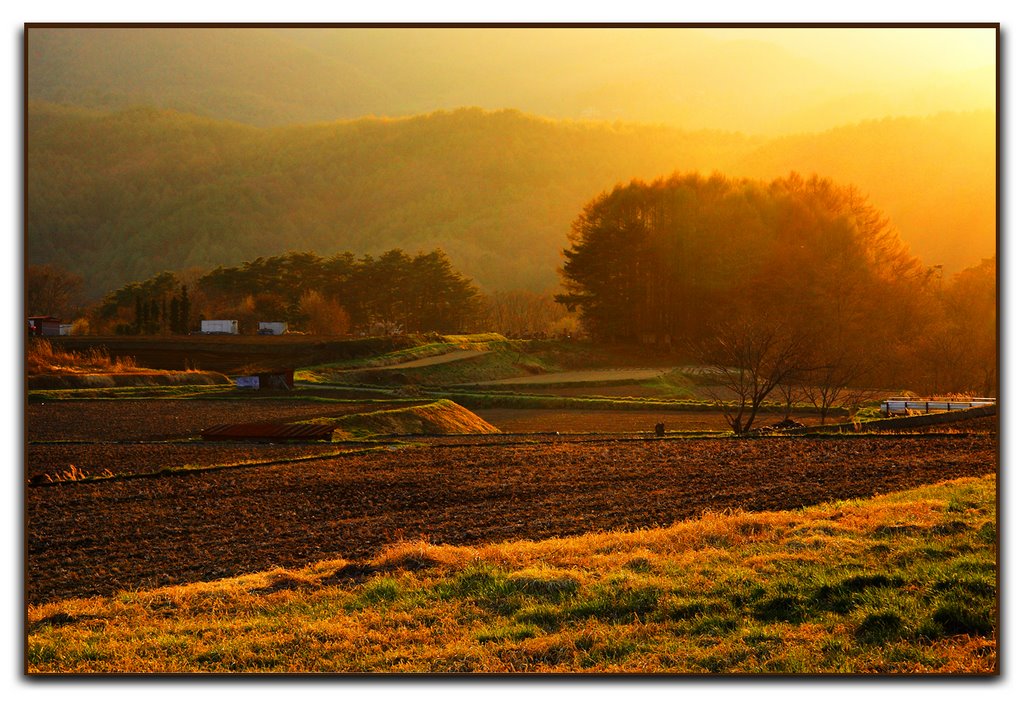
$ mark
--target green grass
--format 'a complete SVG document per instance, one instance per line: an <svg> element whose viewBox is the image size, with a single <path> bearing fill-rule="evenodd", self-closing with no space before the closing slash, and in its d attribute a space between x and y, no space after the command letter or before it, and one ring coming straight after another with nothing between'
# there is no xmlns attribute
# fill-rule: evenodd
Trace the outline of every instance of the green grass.
<svg viewBox="0 0 1024 701"><path fill-rule="evenodd" d="M684 373L678 370L674 370L657 377L640 381L641 385L649 388L658 395L670 398L683 399L698 399L702 397L699 387L706 382L700 377Z"/></svg>
<svg viewBox="0 0 1024 701"><path fill-rule="evenodd" d="M444 343L422 346L375 359L359 366L320 366L302 369L295 378L307 382L386 386L423 386L436 387L485 381L555 371L559 368L529 353L526 349L526 341L493 341L454 344ZM388 366L409 360L440 355L457 350L487 350L485 354L444 363L414 367L392 368Z"/></svg>
<svg viewBox="0 0 1024 701"><path fill-rule="evenodd" d="M572 538L459 547L412 543L392 545L372 561L368 580L343 580L346 561L324 561L300 570L279 570L209 583L122 593L113 597L57 602L29 608L28 664L30 672L627 672L675 672L699 674L806 673L993 673L995 667L996 547L992 532L996 518L995 477L959 480L870 499L836 502L788 512L712 514L668 528L593 534Z"/></svg>
<svg viewBox="0 0 1024 701"><path fill-rule="evenodd" d="M461 350L484 350L522 346L521 342L510 341L499 334L487 333L466 335L441 335L411 336L414 345L375 355L351 358L319 364L301 369L296 377L308 381L333 381L328 379L353 370L373 368L381 368Z"/></svg>

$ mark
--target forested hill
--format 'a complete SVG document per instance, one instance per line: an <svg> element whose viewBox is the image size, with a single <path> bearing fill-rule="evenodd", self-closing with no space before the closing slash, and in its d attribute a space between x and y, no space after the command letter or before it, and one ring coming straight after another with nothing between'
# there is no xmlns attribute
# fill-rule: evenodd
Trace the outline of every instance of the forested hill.
<svg viewBox="0 0 1024 701"><path fill-rule="evenodd" d="M635 178L651 179L678 170L772 177L797 170L856 185L893 218L914 252L926 262L957 270L994 253L994 118L991 113L953 114L872 122L824 134L777 140L714 132L687 132L665 127L544 120L513 111L458 110L395 120L370 118L305 126L264 129L146 108L104 114L32 102L28 111L27 252L30 263L55 263L84 276L88 293L96 295L161 271L229 264L286 250L309 250L325 255L345 250L378 254L396 246L412 253L442 248L458 268L486 290L553 287L570 224L586 202L617 184ZM956 236L955 249L941 240L946 232Z"/></svg>

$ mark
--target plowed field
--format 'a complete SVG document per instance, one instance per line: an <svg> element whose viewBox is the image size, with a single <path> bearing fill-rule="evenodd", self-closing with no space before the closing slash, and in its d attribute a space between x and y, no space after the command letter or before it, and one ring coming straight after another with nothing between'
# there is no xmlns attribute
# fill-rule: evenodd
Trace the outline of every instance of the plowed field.
<svg viewBox="0 0 1024 701"><path fill-rule="evenodd" d="M165 468L224 465L248 461L264 462L335 453L339 450L338 446L324 443L271 445L267 444L243 444L215 442L198 442L185 444L145 444L123 445L107 443L95 444L73 444L29 445L27 449L27 476L29 480L47 475L55 476L69 470L73 466L87 476L101 476L108 472L118 475L132 475L153 473Z"/></svg>
<svg viewBox="0 0 1024 701"><path fill-rule="evenodd" d="M719 412L712 410L683 411L673 410L608 410L598 409L576 410L550 409L480 409L475 411L480 417L505 432L606 432L621 433L654 432L656 423L663 423L667 431L728 431L728 425ZM759 414L755 427L769 425L785 418L782 413L765 412ZM794 414L793 418L808 425L817 425L818 420L816 416Z"/></svg>
<svg viewBox="0 0 1024 701"><path fill-rule="evenodd" d="M94 400L35 403L28 405L26 419L28 441L123 441L184 439L197 437L201 430L216 424L254 422L288 422L324 416L338 416L395 407L379 403L325 403L296 400L254 399L247 400Z"/></svg>
<svg viewBox="0 0 1024 701"><path fill-rule="evenodd" d="M862 497L946 479L994 473L998 461L994 435L955 435L834 438L795 438L656 440L493 445L434 445L291 463L134 480L27 488L27 600L37 602L217 578L334 557L363 560L394 541L422 537L434 542L461 544L579 534L594 530L652 527L699 515L704 509L789 509L830 499ZM155 464L169 459L154 452Z"/></svg>

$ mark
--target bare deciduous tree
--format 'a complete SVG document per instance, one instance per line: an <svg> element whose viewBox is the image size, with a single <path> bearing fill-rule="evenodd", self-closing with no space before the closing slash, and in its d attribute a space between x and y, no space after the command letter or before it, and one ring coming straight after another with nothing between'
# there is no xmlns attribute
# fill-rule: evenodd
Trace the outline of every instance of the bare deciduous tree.
<svg viewBox="0 0 1024 701"><path fill-rule="evenodd" d="M47 315L64 316L72 314L81 302L79 298L84 280L77 275L57 266L47 264L45 265L29 265L26 270L25 287L26 299L25 297L27 315Z"/></svg>
<svg viewBox="0 0 1024 701"><path fill-rule="evenodd" d="M864 368L861 363L845 350L839 350L810 363L811 367L802 374L801 388L802 394L816 409L820 420L820 424L824 425L829 411L839 401L840 397L845 397L848 404L856 404L866 396L863 392L852 390L851 386L862 376Z"/></svg>
<svg viewBox="0 0 1024 701"><path fill-rule="evenodd" d="M749 431L764 401L777 386L794 378L801 370L801 363L806 343L787 323L764 312L749 312L735 315L720 325L715 332L698 343L696 349L700 361L714 370L721 389L711 391L712 397L734 433L739 435Z"/></svg>

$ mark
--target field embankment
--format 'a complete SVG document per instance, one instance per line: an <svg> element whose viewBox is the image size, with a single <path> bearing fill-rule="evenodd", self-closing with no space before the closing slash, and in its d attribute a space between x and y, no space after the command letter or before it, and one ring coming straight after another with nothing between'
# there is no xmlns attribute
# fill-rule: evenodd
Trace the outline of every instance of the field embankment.
<svg viewBox="0 0 1024 701"><path fill-rule="evenodd" d="M797 510L703 515L662 529L592 533L568 538L455 546L413 541L387 546L366 561L326 558L309 566L268 570L219 581L153 589L142 587L104 597L58 601L29 606L27 660L29 673L174 673L179 672L404 673L629 672L703 674L993 674L996 670L996 504L994 475L953 481L873 498L825 503Z"/></svg>
<svg viewBox="0 0 1024 701"><path fill-rule="evenodd" d="M56 337L55 346L70 351L85 353L101 348L116 358L133 358L136 363L149 368L172 370L199 369L229 374L299 367L356 358L372 357L423 344L423 338L404 336L361 338L349 338L295 335L273 336L241 336L192 335L163 337L131 336L78 336Z"/></svg>
<svg viewBox="0 0 1024 701"><path fill-rule="evenodd" d="M29 338L25 360L28 389L90 389L139 386L226 385L231 383L223 374L189 369L181 372L161 372L145 367L140 367L134 357L126 356L120 357L111 355L108 349L102 346L90 346L80 351L68 349L59 343L55 344L50 338Z"/></svg>
<svg viewBox="0 0 1024 701"><path fill-rule="evenodd" d="M231 382L225 375L215 372L194 371L172 372L156 372L135 371L127 373L80 373L28 375L27 387L31 390L77 389L105 389L117 387L207 386L211 385L230 386Z"/></svg>
<svg viewBox="0 0 1024 701"><path fill-rule="evenodd" d="M359 438L374 436L442 435L463 434L488 434L499 433L498 429L463 407L445 398L434 402L391 409L384 409L373 412L351 414L335 418L316 418L303 423L328 424L337 428L334 434L346 438Z"/></svg>

